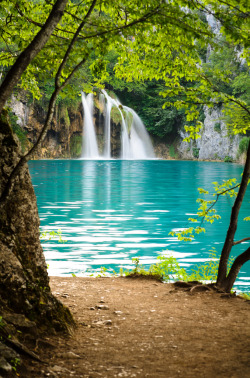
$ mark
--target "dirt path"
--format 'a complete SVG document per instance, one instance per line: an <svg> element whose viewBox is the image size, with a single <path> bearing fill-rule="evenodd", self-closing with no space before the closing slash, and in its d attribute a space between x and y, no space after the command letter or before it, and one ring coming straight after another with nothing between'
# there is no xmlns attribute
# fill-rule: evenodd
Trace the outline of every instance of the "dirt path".
<svg viewBox="0 0 250 378"><path fill-rule="evenodd" d="M218 294L211 292L191 294L185 291L175 289L172 284L163 284L152 281L117 278L71 278L51 277L51 286L54 293L62 302L70 308L77 322L78 327L72 337L66 339L52 337L48 338L48 343L52 343L55 347L47 346L42 358L49 364L42 366L35 362L30 366L25 377L113 377L149 377L153 378L190 377L194 378L199 377L250 377L250 303L238 298L223 298Z"/></svg>

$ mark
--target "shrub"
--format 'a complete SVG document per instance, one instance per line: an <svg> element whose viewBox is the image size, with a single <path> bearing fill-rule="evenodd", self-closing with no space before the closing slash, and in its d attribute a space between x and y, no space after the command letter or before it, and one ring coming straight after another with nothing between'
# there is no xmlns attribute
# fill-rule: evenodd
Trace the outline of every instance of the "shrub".
<svg viewBox="0 0 250 378"><path fill-rule="evenodd" d="M233 158L229 156L225 156L224 161L225 162L232 163L233 162Z"/></svg>
<svg viewBox="0 0 250 378"><path fill-rule="evenodd" d="M74 135L71 137L70 144L70 151L71 157L79 157L81 156L82 148L82 137L79 135Z"/></svg>
<svg viewBox="0 0 250 378"><path fill-rule="evenodd" d="M214 131L217 131L215 132L221 133L221 123L220 122L216 122L214 126Z"/></svg>
<svg viewBox="0 0 250 378"><path fill-rule="evenodd" d="M177 155L176 154L174 145L171 145L169 148L169 154L171 158L176 158Z"/></svg>
<svg viewBox="0 0 250 378"><path fill-rule="evenodd" d="M248 147L250 139L249 137L243 137L240 142L239 144L238 153L240 155L241 155L247 152Z"/></svg>
<svg viewBox="0 0 250 378"><path fill-rule="evenodd" d="M193 155L195 158L199 158L199 148L195 147L192 149Z"/></svg>

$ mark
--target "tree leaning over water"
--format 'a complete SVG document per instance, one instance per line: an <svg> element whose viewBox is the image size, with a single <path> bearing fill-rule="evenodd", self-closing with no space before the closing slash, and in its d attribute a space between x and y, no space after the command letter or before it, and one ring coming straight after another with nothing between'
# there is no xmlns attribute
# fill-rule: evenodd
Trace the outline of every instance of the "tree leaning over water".
<svg viewBox="0 0 250 378"><path fill-rule="evenodd" d="M247 48L246 21L250 18L244 5L237 5L235 1L230 0L226 5L221 1L167 1L152 0L143 5L140 1L130 1L116 2L95 0L91 1L67 1L59 0L52 4L47 1L28 2L24 0L18 3L5 1L0 3L2 34L1 46L4 46L0 55L3 72L3 79L0 90L1 107L16 85L30 89L34 96L39 96L38 78L52 77L54 82L44 127L36 143L29 152L23 156L18 152L16 142L7 124L7 119L2 120L0 132L2 145L1 166L0 228L2 263L1 277L3 284L3 295L9 307L35 318L34 311L36 307L36 316L47 316L49 311L40 311L50 296L50 315L56 305L50 292L44 259L41 253L37 215L35 225L35 240L32 234L31 222L25 222L32 209L36 208L34 200L22 213L24 226L28 224L30 232L25 235L25 227L18 227L17 209L21 200L17 195L23 187L27 196L32 189L26 163L40 145L50 125L58 95L67 87L74 91L69 85L72 77L83 73L82 68L86 67L90 56L94 57L94 61L89 68L94 78L93 84L86 81L84 89L91 90L93 86L101 87L107 74L105 55L114 48L120 55L117 67L117 74L131 80L164 78L166 85L166 93L181 91L180 79L184 79L191 82L195 80L201 83L200 90L208 97L212 92L206 85L206 79L202 77L203 72L199 69L200 59L196 46L207 46L208 42L217 49L216 36L199 13L211 12L225 24L225 29L229 38ZM224 284L225 279L224 268L227 263L228 248L222 257L218 280L218 285L228 291ZM237 223L237 212L244 196L245 180L232 220ZM232 272L237 272L240 264L250 258L247 250L244 256L233 265ZM194 120L197 113L195 106L190 101L188 117ZM5 274L8 255L13 254L13 266L8 269L9 274ZM18 274L13 286L10 273L11 269ZM58 317L62 323L67 320L71 322L69 315ZM27 254L27 245L35 244L35 248ZM201 98L197 93L185 94L192 100L191 94L197 98ZM61 7L57 14L53 13L56 6ZM245 178L249 176L249 168L246 168ZM19 285L24 288L20 297ZM216 101L222 100L220 92ZM41 36L42 42L34 43ZM181 103L177 102L177 106L182 106L186 100ZM214 100L210 101L210 106L214 105ZM46 29L49 21L51 21L50 27ZM23 305L27 298L29 304ZM2 110L2 118L6 114ZM42 265L38 260L43 259ZM242 101L239 106L244 107Z"/></svg>

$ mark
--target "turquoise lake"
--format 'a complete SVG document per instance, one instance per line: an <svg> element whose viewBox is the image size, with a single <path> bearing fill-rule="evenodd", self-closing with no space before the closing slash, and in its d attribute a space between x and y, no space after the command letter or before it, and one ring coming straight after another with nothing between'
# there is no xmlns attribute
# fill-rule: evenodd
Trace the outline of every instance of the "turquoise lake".
<svg viewBox="0 0 250 378"><path fill-rule="evenodd" d="M119 271L120 267L129 268L133 266L131 259L140 256L140 262L146 266L156 261L156 256L170 254L177 258L181 266L191 270L196 264L206 261L212 248L221 251L229 222L232 199L223 196L216 207L222 218L211 225L206 225L206 234L197 236L194 242L181 242L168 235L171 230L189 227L188 218L194 216L197 210L198 186L210 190L214 181L222 181L233 177L240 179L242 166L234 164L187 161L165 161L161 160L141 161L117 160L42 160L28 162L36 194L42 230L55 231L61 229L63 238L68 242L63 244L53 240L43 243L46 260L49 266L49 274L61 276L75 274L81 276L99 272L102 266ZM250 190L248 189L242 208L236 238L238 240L249 236L249 222L243 222L243 218L250 215ZM235 286L239 291L250 291L250 261L243 266ZM248 247L250 243L245 243L233 248L234 256Z"/></svg>

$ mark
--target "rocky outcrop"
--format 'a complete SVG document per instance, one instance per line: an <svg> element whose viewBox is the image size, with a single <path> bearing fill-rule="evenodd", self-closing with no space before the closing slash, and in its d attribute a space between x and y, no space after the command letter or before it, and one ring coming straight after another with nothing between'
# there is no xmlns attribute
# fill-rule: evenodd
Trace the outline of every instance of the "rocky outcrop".
<svg viewBox="0 0 250 378"><path fill-rule="evenodd" d="M51 293L45 260L39 237L39 219L35 195L31 181L27 164L15 180L14 187L7 201L0 208L0 309L1 313L12 312L23 315L37 324L42 327L54 329L66 329L74 323L70 313ZM8 124L6 114L4 120L2 116L0 123L0 197L5 187L10 174L20 159L20 148L18 140L13 134Z"/></svg>
<svg viewBox="0 0 250 378"><path fill-rule="evenodd" d="M81 154L83 119L83 111L80 103L77 109L57 106L50 128L38 152L34 158L63 158L76 157L81 155ZM46 114L45 108L41 104L33 103L28 105L24 95L19 95L19 98L12 96L9 106L12 111L17 118L16 122L24 131L29 142L26 147L29 147L35 143L44 125Z"/></svg>
<svg viewBox="0 0 250 378"><path fill-rule="evenodd" d="M197 158L200 160L217 160L222 161L226 160L231 161L235 161L239 159L238 152L240 137L229 135L228 130L225 124L221 119L222 115L220 109L211 109L205 108L204 110L205 114L204 127L200 133L201 137L195 141L192 141L188 143L182 140L177 149L181 158L186 159L192 159ZM188 135L182 131L180 135L183 140Z"/></svg>

